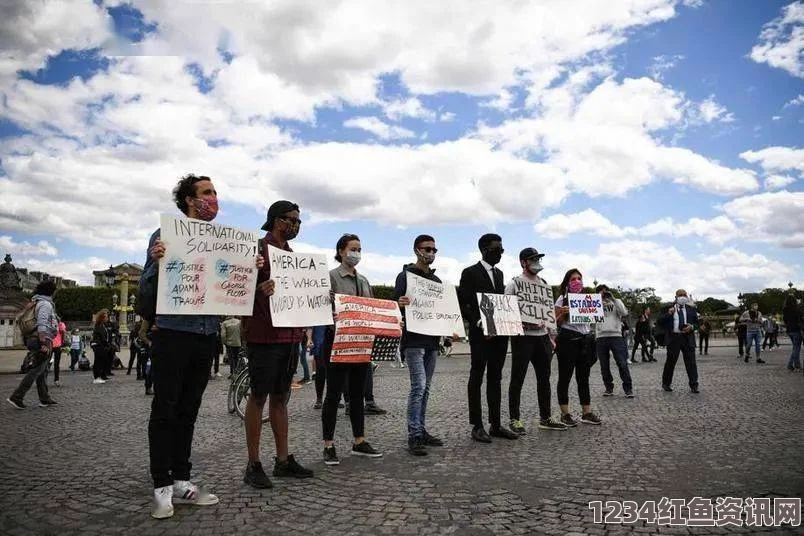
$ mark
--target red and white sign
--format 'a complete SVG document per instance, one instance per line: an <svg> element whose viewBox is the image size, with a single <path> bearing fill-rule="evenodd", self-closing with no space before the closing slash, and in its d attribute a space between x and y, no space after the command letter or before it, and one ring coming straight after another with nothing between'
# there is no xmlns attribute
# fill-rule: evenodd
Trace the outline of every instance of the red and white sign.
<svg viewBox="0 0 804 536"><path fill-rule="evenodd" d="M401 316L397 302L349 295L335 294L335 311L337 315L336 328L330 362L339 363L367 363L372 360L388 360L394 358L402 335Z"/></svg>

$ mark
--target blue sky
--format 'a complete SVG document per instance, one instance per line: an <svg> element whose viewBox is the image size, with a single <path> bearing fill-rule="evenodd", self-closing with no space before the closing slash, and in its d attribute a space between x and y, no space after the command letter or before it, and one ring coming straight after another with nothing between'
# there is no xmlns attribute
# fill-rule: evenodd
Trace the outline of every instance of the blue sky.
<svg viewBox="0 0 804 536"><path fill-rule="evenodd" d="M287 197L301 204L304 223L296 249L329 251L344 231L360 234L366 254L361 267L374 283L390 282L410 255L412 239L422 231L437 236L440 272L455 283L462 268L477 259L476 240L485 231L500 233L507 251L502 267L509 277L518 272L517 251L531 245L546 253L544 277L554 282L575 265L591 278L626 287L654 286L665 297L681 285L697 295L734 299L737 293L794 282L801 287L804 240L804 149L799 147L804 129L803 2L751 2L646 0L642 2L546 2L491 10L462 3L344 3L324 9L317 2L255 3L249 14L229 5L110 1L81 4L55 1L6 8L0 71L0 252L11 252L17 264L91 282L91 270L126 261L142 263L147 239L162 212L175 212L168 194L179 175L190 172L213 176L221 198L220 222L251 228L259 227L269 203Z"/></svg>

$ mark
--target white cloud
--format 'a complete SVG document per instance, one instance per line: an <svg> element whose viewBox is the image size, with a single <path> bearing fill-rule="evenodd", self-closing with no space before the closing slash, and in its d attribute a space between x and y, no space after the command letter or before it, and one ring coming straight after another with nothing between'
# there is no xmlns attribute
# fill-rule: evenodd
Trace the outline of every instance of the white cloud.
<svg viewBox="0 0 804 536"><path fill-rule="evenodd" d="M43 239L34 245L26 241L20 242L15 241L14 238L8 235L0 235L0 251L4 254L9 253L13 255L31 255L38 256L42 255L49 256L55 256L59 254L58 249Z"/></svg>
<svg viewBox="0 0 804 536"><path fill-rule="evenodd" d="M78 260L50 259L44 260L37 258L24 258L14 261L15 266L19 268L25 268L31 271L38 271L46 273L75 281L81 285L90 286L94 285L94 280L93 271L107 268L111 264L118 264L106 258L90 257L84 260ZM142 263L139 259L132 262Z"/></svg>
<svg viewBox="0 0 804 536"><path fill-rule="evenodd" d="M481 106L490 108L505 112L510 112L512 103L513 103L515 96L513 92L507 89L502 89L497 96L481 104Z"/></svg>
<svg viewBox="0 0 804 536"><path fill-rule="evenodd" d="M778 146L772 146L757 151L751 150L739 154L742 159L752 163L758 164L767 172L782 172L792 170L798 171L800 173L804 172L804 149Z"/></svg>
<svg viewBox="0 0 804 536"><path fill-rule="evenodd" d="M649 66L648 71L655 80L659 81L663 80L665 73L676 66L681 61L685 59L685 55L661 55L653 57L653 63Z"/></svg>
<svg viewBox="0 0 804 536"><path fill-rule="evenodd" d="M757 63L766 63L772 67L783 69L792 75L804 79L804 2L796 1L784 7L781 16L766 24L759 36L758 43L751 49L750 58Z"/></svg>
<svg viewBox="0 0 804 536"><path fill-rule="evenodd" d="M385 115L393 121L398 121L404 118L409 117L431 122L435 121L436 117L436 112L425 107L418 98L412 97L413 98L389 101L382 104Z"/></svg>
<svg viewBox="0 0 804 536"><path fill-rule="evenodd" d="M444 122L450 122L454 120L456 116L456 114L452 112L441 112L439 115L439 121Z"/></svg>
<svg viewBox="0 0 804 536"><path fill-rule="evenodd" d="M802 105L804 104L804 94L799 94L798 96L792 99L786 103L783 107L784 108L792 107Z"/></svg>
<svg viewBox="0 0 804 536"><path fill-rule="evenodd" d="M390 125L375 117L364 116L347 119L343 124L345 128L354 128L364 130L373 134L379 138L385 140L415 137L415 133L408 129L398 126Z"/></svg>
<svg viewBox="0 0 804 536"><path fill-rule="evenodd" d="M567 215L563 214L555 214L538 222L534 227L537 234L548 238L563 238L574 233L587 233L605 237L622 237L625 233L608 219L592 209L587 209L581 212Z"/></svg>
<svg viewBox="0 0 804 536"><path fill-rule="evenodd" d="M714 95L710 95L708 98L698 104L695 114L696 118L700 119L704 123L710 123L717 121L726 123L735 121L734 115L723 106L716 101Z"/></svg>
<svg viewBox="0 0 804 536"><path fill-rule="evenodd" d="M785 175L770 175L765 178L765 185L766 189L771 190L775 190L783 188L790 185L796 182L796 178Z"/></svg>
<svg viewBox="0 0 804 536"><path fill-rule="evenodd" d="M726 215L739 223L747 240L775 241L782 247L791 248L804 248L804 220L801 216L804 212L804 192L799 192L779 191L781 192L769 192L738 198L724 204L722 210Z"/></svg>

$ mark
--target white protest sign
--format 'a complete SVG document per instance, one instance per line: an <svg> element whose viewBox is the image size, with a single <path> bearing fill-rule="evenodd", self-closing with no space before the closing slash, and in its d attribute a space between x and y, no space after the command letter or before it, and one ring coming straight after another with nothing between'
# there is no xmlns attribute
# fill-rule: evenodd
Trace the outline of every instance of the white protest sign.
<svg viewBox="0 0 804 536"><path fill-rule="evenodd" d="M434 336L451 336L455 334L465 338L465 332L456 292L455 287L426 279L410 272L406 272L407 282L407 289L406 294L410 299L410 304L405 308L406 327L409 332Z"/></svg>
<svg viewBox="0 0 804 536"><path fill-rule="evenodd" d="M488 336L501 336L524 335L521 316L519 311L518 298L514 295L506 295L490 293L476 293L481 316L481 320L484 334Z"/></svg>
<svg viewBox="0 0 804 536"><path fill-rule="evenodd" d="M264 261L269 264L271 277L275 281L274 294L269 298L272 322L275 327L307 327L333 324L330 294L330 280L326 258L324 254L290 252L268 245L268 258Z"/></svg>
<svg viewBox="0 0 804 536"><path fill-rule="evenodd" d="M569 309L569 323L600 323L604 321L604 312L602 298L599 293L579 294L568 293L567 298Z"/></svg>
<svg viewBox="0 0 804 536"><path fill-rule="evenodd" d="M520 314L523 322L531 324L543 324L547 328L555 330L556 324L554 302L552 294L552 288L548 285L540 282L528 280L522 277L515 277L513 280L519 303Z"/></svg>
<svg viewBox="0 0 804 536"><path fill-rule="evenodd" d="M159 272L156 314L193 315L223 315L248 316L252 314L257 277L255 259L257 254L258 238L255 232L199 220L161 215L161 240L165 245L166 253L159 263Z"/></svg>

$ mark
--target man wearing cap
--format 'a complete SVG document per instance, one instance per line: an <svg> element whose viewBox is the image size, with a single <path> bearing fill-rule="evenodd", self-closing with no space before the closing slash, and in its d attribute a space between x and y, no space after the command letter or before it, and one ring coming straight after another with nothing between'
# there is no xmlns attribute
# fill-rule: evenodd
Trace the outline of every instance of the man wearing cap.
<svg viewBox="0 0 804 536"><path fill-rule="evenodd" d="M250 393L245 412L245 425L248 460L243 482L259 489L272 488L272 483L262 467L259 451L264 403L268 400L270 421L275 442L276 454L273 477L310 478L314 472L301 466L289 452L288 441L288 412L287 407L293 375L297 365L299 347L304 329L273 327L269 298L274 292L275 283L270 274L270 263L266 262L258 272L257 287L252 316L243 318L243 330L249 353ZM268 232L260 245L263 257L268 258L268 245L291 252L288 242L297 236L301 224L298 205L284 200L273 203L268 210L265 224L261 228Z"/></svg>
<svg viewBox="0 0 804 536"><path fill-rule="evenodd" d="M550 381L553 346L548 333L546 322L532 323L523 322L524 335L511 337L511 350L512 354L511 377L509 388L509 413L511 430L524 436L526 429L520 418L520 407L521 393L529 365L532 365L536 374L538 403L540 416L539 428L549 430L566 430L567 426L551 418L551 390ZM505 294L516 295L520 294L520 289L527 289L533 283L548 284L538 275L542 270L541 258L545 257L534 248L529 247L522 250L519 255L520 263L523 270L522 274L511 281L505 289ZM548 296L543 297L534 292L527 292L528 295L535 295L537 299L544 299L548 310L552 309L552 299ZM520 299L520 308L529 305Z"/></svg>

